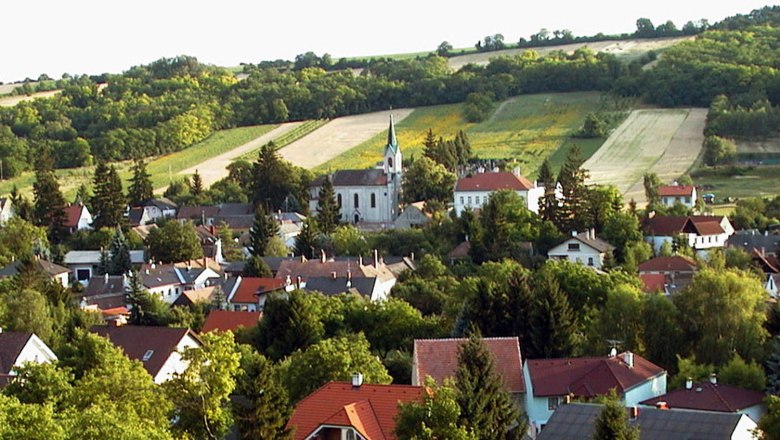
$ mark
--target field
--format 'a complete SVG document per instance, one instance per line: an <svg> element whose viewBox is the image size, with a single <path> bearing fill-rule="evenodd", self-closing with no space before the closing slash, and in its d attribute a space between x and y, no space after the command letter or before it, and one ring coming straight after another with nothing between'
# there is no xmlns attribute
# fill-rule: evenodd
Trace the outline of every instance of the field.
<svg viewBox="0 0 780 440"><path fill-rule="evenodd" d="M754 167L739 167L735 169L731 167L724 167L716 169L700 169L691 174L696 185L702 187L701 193L713 193L716 197L716 202L721 203L728 198L743 198L763 196L774 196L780 194L780 166L758 166Z"/></svg>
<svg viewBox="0 0 780 440"><path fill-rule="evenodd" d="M405 157L422 155L424 140L428 129L432 129L435 135L450 139L461 129L466 132L470 140L474 154L481 158L514 158L518 160L524 174L533 175L543 160L564 144L572 142L570 135L580 127L586 114L597 109L599 102L599 93L568 93L564 94L550 94L528 95L513 98L500 104L488 120L476 124L466 122L462 115L462 105L456 104L418 108L404 120L396 125L398 140ZM386 141L385 131L317 167L316 171L350 168L367 168L381 160L382 148ZM597 140L588 149L595 150L601 142Z"/></svg>
<svg viewBox="0 0 780 440"><path fill-rule="evenodd" d="M10 107L15 105L20 102L34 100L32 99L50 97L60 93L60 90L53 90L51 91L47 91L34 93L29 96L24 95L8 96L0 96L0 106L6 107Z"/></svg>
<svg viewBox="0 0 780 440"><path fill-rule="evenodd" d="M633 111L629 117L618 127L604 144L583 166L590 171L589 183L614 184L623 194L626 200L633 198L641 205L645 202L642 181L643 175L648 172L654 172L665 182L671 181L689 170L699 155L701 148L706 109L646 109Z"/></svg>

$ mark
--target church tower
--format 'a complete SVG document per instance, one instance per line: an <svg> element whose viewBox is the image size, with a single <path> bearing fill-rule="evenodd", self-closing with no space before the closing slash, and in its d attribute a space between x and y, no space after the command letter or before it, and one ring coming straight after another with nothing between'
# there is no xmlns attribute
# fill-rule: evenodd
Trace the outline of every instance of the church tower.
<svg viewBox="0 0 780 440"><path fill-rule="evenodd" d="M384 149L384 168L385 172L388 176L388 180L397 180L400 186L400 180L403 168L402 159L402 155L398 143L394 126L393 117L391 113L387 141L387 143Z"/></svg>

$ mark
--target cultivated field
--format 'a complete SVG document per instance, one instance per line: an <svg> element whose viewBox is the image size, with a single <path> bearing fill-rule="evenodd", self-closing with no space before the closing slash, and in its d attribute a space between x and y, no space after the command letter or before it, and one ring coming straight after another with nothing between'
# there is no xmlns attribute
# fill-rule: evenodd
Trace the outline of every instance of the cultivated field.
<svg viewBox="0 0 780 440"><path fill-rule="evenodd" d="M458 130L464 130L469 137L474 154L481 158L516 158L520 164L524 174L533 175L543 160L564 144L571 142L570 135L580 127L587 113L598 108L599 93L566 93L562 94L544 94L519 96L501 103L489 120L476 124L466 122L462 114L462 105L455 104L418 108L404 120L396 125L397 136L405 157L422 155L424 141L428 129L432 129L435 135L450 138L454 137ZM382 147L386 140L386 131L317 167L317 171L351 168L364 168L372 166L381 159ZM597 148L603 140L590 141Z"/></svg>
<svg viewBox="0 0 780 440"><path fill-rule="evenodd" d="M389 125L389 115L393 115L396 124L402 121L414 111L413 109L395 109L393 110L345 117L334 119L311 133L279 150L281 156L295 165L310 169L321 165L373 137L379 133L386 132Z"/></svg>
<svg viewBox="0 0 780 440"><path fill-rule="evenodd" d="M589 183L614 184L624 195L625 200L635 199L640 205L645 203L642 181L643 175L648 172L655 172L662 181L668 182L687 172L699 155L703 138L703 132L707 109L646 109L633 111L627 119L618 127L604 144L583 166L590 172Z"/></svg>
<svg viewBox="0 0 780 440"><path fill-rule="evenodd" d="M6 107L10 107L24 101L29 101L38 98L44 98L53 96L61 92L61 90L50 90L52 91L37 92L32 94L28 96L24 95L10 96L4 96L0 97L0 106Z"/></svg>
<svg viewBox="0 0 780 440"><path fill-rule="evenodd" d="M651 50L658 51L672 46L682 41L693 39L695 37L678 37L644 40L646 39L618 40L583 43L577 43L545 47L514 49L490 52L473 53L449 58L449 65L452 69L457 70L469 63L480 65L488 64L491 58L502 56L512 56L519 55L528 50L533 50L542 55L559 50L568 53L572 53L577 49L586 46L597 52L604 52L631 59L636 58Z"/></svg>

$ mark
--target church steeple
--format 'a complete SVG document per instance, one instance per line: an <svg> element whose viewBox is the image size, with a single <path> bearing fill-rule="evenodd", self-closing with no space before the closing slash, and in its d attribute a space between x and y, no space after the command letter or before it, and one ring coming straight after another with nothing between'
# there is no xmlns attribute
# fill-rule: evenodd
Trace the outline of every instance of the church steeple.
<svg viewBox="0 0 780 440"><path fill-rule="evenodd" d="M393 154L397 153L398 147L398 142L397 140L394 125L393 116L391 113L387 141L386 149L389 150Z"/></svg>
<svg viewBox="0 0 780 440"><path fill-rule="evenodd" d="M395 176L399 179L403 169L402 162L402 156L396 135L393 117L391 113L387 139L387 143L384 149L384 169L386 174Z"/></svg>

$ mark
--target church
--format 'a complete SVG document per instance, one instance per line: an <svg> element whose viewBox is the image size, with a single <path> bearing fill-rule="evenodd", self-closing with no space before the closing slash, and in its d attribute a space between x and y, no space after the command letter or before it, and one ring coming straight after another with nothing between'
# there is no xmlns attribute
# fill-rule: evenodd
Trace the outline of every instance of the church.
<svg viewBox="0 0 780 440"><path fill-rule="evenodd" d="M391 114L387 141L383 153L383 159L374 169L354 170L340 170L330 174L341 216L341 222L357 224L385 224L389 227L398 216L403 169L402 156L396 136L392 115ZM313 215L317 211L319 193L326 176L320 176L312 182L309 188L310 202L310 211Z"/></svg>

